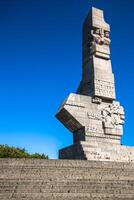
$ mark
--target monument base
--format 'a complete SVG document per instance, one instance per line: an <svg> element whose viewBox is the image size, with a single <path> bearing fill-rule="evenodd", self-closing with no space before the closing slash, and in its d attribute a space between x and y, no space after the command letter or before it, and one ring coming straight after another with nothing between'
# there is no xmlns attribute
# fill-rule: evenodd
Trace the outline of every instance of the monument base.
<svg viewBox="0 0 134 200"><path fill-rule="evenodd" d="M120 144L121 138L123 131L122 126L124 122L124 113L123 108L117 101L101 100L100 98L81 95L71 93L61 106L56 116L73 134L73 145L72 145L59 151L59 159L74 159L91 160L108 161L106 160L113 161L120 161L118 162L127 161L134 162L134 148L124 146Z"/></svg>
<svg viewBox="0 0 134 200"><path fill-rule="evenodd" d="M134 162L134 147L130 147L122 145L115 143L110 143L106 141L101 142L99 141L93 141L89 143L90 142L84 141L82 141L60 150L59 153L59 158L62 159L75 159L86 160L107 161L126 162Z"/></svg>

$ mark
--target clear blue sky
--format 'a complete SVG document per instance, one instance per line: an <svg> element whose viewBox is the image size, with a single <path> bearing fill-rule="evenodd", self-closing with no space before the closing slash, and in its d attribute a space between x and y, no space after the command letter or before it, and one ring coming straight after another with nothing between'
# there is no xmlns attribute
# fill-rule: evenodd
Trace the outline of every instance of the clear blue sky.
<svg viewBox="0 0 134 200"><path fill-rule="evenodd" d="M54 116L60 104L71 92L75 92L81 78L81 65L82 23L92 5L105 11L105 19L111 26L111 37L112 41L111 48L111 56L113 69L116 79L116 88L117 98L125 108L126 116L126 122L124 128L124 135L122 139L122 143L128 145L134 145L134 66L134 0L0 0L0 143L12 145L26 148L30 152L35 152L46 153L52 158L57 158L58 149L66 146L72 144L72 134L62 126Z"/></svg>

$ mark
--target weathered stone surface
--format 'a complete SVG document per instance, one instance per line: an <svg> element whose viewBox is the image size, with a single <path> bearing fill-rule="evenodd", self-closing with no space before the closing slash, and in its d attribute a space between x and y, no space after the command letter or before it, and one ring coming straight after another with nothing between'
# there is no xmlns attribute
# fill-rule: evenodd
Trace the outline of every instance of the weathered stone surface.
<svg viewBox="0 0 134 200"><path fill-rule="evenodd" d="M103 11L95 8L92 8L85 21L83 27L83 44L82 79L80 85L78 89L77 94L70 94L64 102L57 113L56 116L64 125L67 128L73 133L73 145L70 146L59 151L59 158L64 159L77 159L98 160L121 161L125 161L134 162L134 148L127 147L120 144L121 137L123 133L123 126L125 118L124 111L123 107L121 106L119 102L115 100L115 91L114 76L112 72L112 68L110 58L110 51L109 46L111 41L109 37L110 27L104 20Z"/></svg>
<svg viewBox="0 0 134 200"><path fill-rule="evenodd" d="M94 161L62 160L50 160L28 159L0 159L0 200L90 200L116 200L114 199L127 200L134 199L134 163L122 163Z"/></svg>
<svg viewBox="0 0 134 200"><path fill-rule="evenodd" d="M110 58L110 51L109 46L111 41L110 40L109 36L110 30L110 26L104 20L103 11L95 8L92 8L83 25L83 43L82 50L83 48L82 59L82 80L78 89L78 93L81 94L93 96L97 96L103 98L107 98L111 100L115 99L115 95L114 76L112 70Z"/></svg>
<svg viewBox="0 0 134 200"><path fill-rule="evenodd" d="M93 98L89 96L80 95L76 94L70 94L66 101L63 104L58 112L57 117L70 131L74 133L74 142L87 140L89 138L95 137L99 137L108 139L119 140L120 142L120 137L122 134L122 126L124 122L124 113L123 109L120 105L119 102L113 101L112 103L106 102L100 102L98 98Z"/></svg>

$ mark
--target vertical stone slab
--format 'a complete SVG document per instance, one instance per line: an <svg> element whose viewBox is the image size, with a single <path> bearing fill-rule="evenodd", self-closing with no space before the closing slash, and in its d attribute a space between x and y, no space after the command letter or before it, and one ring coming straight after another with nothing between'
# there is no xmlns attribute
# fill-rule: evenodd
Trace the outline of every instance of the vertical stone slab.
<svg viewBox="0 0 134 200"><path fill-rule="evenodd" d="M114 76L112 72L112 68L110 58L110 45L111 41L109 37L110 31L110 25L105 22L103 14L103 11L95 8L92 8L85 21L83 25L83 36L82 57L82 80L78 89L78 94L80 94L94 96L100 97L104 99L108 99L111 100L115 99L115 93Z"/></svg>

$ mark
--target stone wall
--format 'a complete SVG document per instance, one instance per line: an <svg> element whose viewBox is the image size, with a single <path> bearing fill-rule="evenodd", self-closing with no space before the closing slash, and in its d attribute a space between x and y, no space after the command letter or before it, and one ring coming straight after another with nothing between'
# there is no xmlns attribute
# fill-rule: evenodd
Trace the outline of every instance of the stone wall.
<svg viewBox="0 0 134 200"><path fill-rule="evenodd" d="M50 160L28 159L0 159L0 200L77 200L113 200L117 199L124 200L134 200L134 163L122 162L124 163L116 162L87 161L81 160Z"/></svg>

